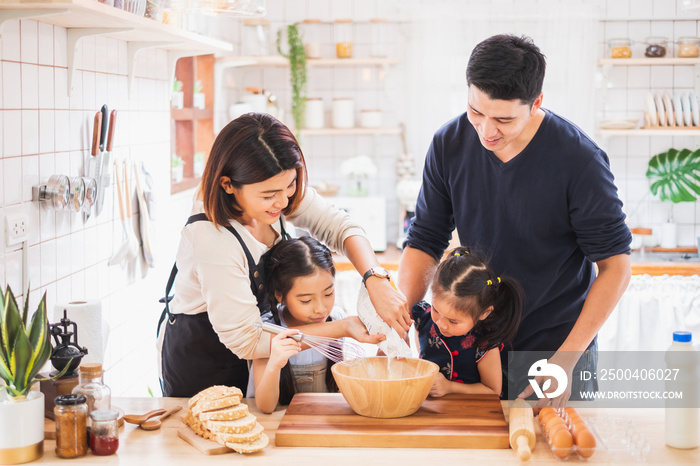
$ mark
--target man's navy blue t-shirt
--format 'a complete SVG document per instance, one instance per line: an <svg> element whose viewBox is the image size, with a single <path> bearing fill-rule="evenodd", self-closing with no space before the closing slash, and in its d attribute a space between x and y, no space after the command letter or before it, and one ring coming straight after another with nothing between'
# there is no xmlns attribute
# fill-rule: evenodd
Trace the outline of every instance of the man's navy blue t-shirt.
<svg viewBox="0 0 700 466"><path fill-rule="evenodd" d="M435 135L425 161L422 187L405 245L421 250L439 259L447 246L453 229L457 227L460 243L486 254L495 273L513 275L524 288L525 298L522 319L512 350L554 351L563 343L577 319L595 275L594 262L620 254L630 253L630 235L606 154L576 126L546 109L545 116L537 132L526 148L506 164L482 146L465 113L447 123Z"/></svg>

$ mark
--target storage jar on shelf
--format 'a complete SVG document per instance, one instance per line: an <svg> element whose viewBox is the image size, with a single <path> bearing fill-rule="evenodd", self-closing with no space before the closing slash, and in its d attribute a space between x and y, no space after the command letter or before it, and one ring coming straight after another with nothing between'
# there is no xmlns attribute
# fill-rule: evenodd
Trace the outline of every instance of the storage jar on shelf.
<svg viewBox="0 0 700 466"><path fill-rule="evenodd" d="M667 48L668 38L664 37L656 36L651 36L646 38L645 42L646 46L645 53L644 52L645 57L654 58L658 58L665 57L667 52Z"/></svg>
<svg viewBox="0 0 700 466"><path fill-rule="evenodd" d="M332 116L333 128L354 128L354 101L349 98L333 98Z"/></svg>
<svg viewBox="0 0 700 466"><path fill-rule="evenodd" d="M319 98L306 98L305 117L305 127L308 129L319 129L324 127L324 109L323 100Z"/></svg>
<svg viewBox="0 0 700 466"><path fill-rule="evenodd" d="M631 46L633 42L628 38L613 38L608 41L609 54L610 58L631 58L632 54Z"/></svg>
<svg viewBox="0 0 700 466"><path fill-rule="evenodd" d="M677 42L678 46L677 57L682 58L696 58L700 56L700 38L687 36L685 37L680 37Z"/></svg>
<svg viewBox="0 0 700 466"><path fill-rule="evenodd" d="M371 34L372 40L370 54L372 57L381 58L388 56L387 49L387 24L385 18L370 18L371 28Z"/></svg>
<svg viewBox="0 0 700 466"><path fill-rule="evenodd" d="M306 59L320 59L322 55L321 50L321 29L322 25L320 19L305 19L301 25L304 49L306 54Z"/></svg>
<svg viewBox="0 0 700 466"><path fill-rule="evenodd" d="M352 58L353 54L353 24L351 19L339 19L335 21L334 28L334 33L336 48L336 54L337 58Z"/></svg>
<svg viewBox="0 0 700 466"><path fill-rule="evenodd" d="M269 23L267 20L259 18L252 19L246 19L243 23L243 39L242 43L243 49L243 55L248 56L266 56L270 55L269 40Z"/></svg>

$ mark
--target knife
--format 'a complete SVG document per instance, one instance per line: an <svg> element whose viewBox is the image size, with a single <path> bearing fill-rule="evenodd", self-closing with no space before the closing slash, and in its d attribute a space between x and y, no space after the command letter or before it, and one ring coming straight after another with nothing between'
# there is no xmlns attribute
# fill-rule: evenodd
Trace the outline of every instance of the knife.
<svg viewBox="0 0 700 466"><path fill-rule="evenodd" d="M102 119L102 112L97 112L94 118L93 131L91 149L91 154L87 171L86 176L94 178L97 183L97 174L96 170L98 170L97 163L97 156L99 152L99 135L101 131ZM92 209L85 211L83 217L84 222L87 222L92 213Z"/></svg>
<svg viewBox="0 0 700 466"><path fill-rule="evenodd" d="M96 214L101 212L107 187L110 186L111 178L110 168L111 166L111 155L113 147L117 110L112 110L109 120L108 130L107 130L105 151L102 155L101 168L101 178L99 183L96 210Z"/></svg>
<svg viewBox="0 0 700 466"><path fill-rule="evenodd" d="M102 183L103 176L102 175L104 164L103 160L107 137L108 123L109 121L108 108L105 103L100 110L101 116L101 126L99 148L100 152L100 156L98 156L96 163L96 171L95 176L97 183L98 192L95 207L95 214L96 216L100 214L102 209L104 198L104 190Z"/></svg>

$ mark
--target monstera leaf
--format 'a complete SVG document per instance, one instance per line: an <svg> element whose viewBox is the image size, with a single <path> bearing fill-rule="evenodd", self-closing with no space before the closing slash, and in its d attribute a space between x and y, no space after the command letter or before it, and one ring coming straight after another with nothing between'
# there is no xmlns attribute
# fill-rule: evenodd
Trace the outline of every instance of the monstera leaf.
<svg viewBox="0 0 700 466"><path fill-rule="evenodd" d="M685 202L695 202L700 194L700 149L692 152L688 149L677 150L672 148L666 152L655 155L649 162L646 176L652 183L650 187L652 193L659 196L662 201L670 201L674 203Z"/></svg>

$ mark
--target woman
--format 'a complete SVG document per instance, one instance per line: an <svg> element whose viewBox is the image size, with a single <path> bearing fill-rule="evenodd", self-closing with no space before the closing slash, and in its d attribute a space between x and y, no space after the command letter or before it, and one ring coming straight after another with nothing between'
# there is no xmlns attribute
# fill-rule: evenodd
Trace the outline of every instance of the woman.
<svg viewBox="0 0 700 466"><path fill-rule="evenodd" d="M219 134L213 145L190 217L182 232L176 260L179 271L175 279L175 295L160 335L163 392L165 396L189 397L212 385L233 385L245 390L248 380L247 359L266 358L270 352L270 336L253 325L261 320L258 304L264 302L260 258L271 246L285 238L285 219L289 219L335 250L345 254L358 271L365 273L364 280L373 303L383 319L404 334L410 326L410 312L405 297L393 288L391 282L371 273L379 264L362 229L351 221L346 213L333 207L312 189L306 187L307 175L303 154L292 132L279 121L267 114L246 114L229 123ZM378 336L369 336L357 316L337 321L304 326L304 333L335 338L349 336L363 342L378 343Z"/></svg>

